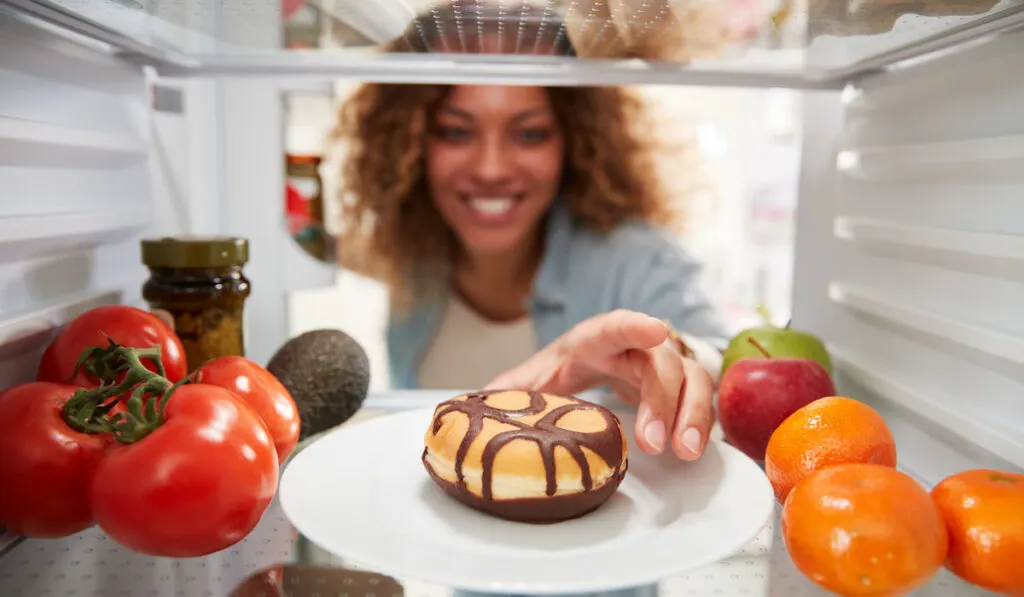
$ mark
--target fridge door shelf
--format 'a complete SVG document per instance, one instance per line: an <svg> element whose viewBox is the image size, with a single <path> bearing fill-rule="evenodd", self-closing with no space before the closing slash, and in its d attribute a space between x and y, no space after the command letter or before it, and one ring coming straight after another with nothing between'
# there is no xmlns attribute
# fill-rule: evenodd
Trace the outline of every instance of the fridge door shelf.
<svg viewBox="0 0 1024 597"><path fill-rule="evenodd" d="M377 0L372 4L351 0L306 0L327 24L322 27L320 48L284 49L281 2L236 0L0 0L0 4L106 44L132 61L154 67L161 75L181 77L236 77L318 79L354 78L377 82L417 82L591 85L669 84L682 85L838 89L866 75L907 64L1024 27L1024 0L994 0L986 13L939 16L909 13L889 18L891 27L876 24L879 17L850 9L840 24L813 21L806 12L790 17L787 31L769 11L756 36L728 45L722 57L677 61L618 57L604 58L533 54L478 54L471 44L448 49L443 53L382 52L379 45L406 35L410 23L433 3L423 0ZM469 9L480 4L498 11L507 28L517 27L517 16L510 8L513 0L466 1L464 11L435 17L430 23L439 30L474 31L478 22ZM547 2L541 20L559 27L565 5L589 4L593 2ZM614 25L609 19L587 16L583 26L608 28ZM354 32L355 41L338 41L334 28ZM664 0L669 3L699 5L704 0ZM923 5L944 5L941 0L921 0ZM606 35L591 45L605 44ZM556 36L570 36L561 29Z"/></svg>

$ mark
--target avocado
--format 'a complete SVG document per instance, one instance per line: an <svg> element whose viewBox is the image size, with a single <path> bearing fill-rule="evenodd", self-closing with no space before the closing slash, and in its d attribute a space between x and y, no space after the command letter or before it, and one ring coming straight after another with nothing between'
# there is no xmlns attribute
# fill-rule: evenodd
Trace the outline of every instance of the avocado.
<svg viewBox="0 0 1024 597"><path fill-rule="evenodd" d="M363 347L346 333L335 329L319 329L305 332L282 345L270 360L266 367L290 392L297 405L301 421L300 441L343 423L358 411L366 397L370 381L369 360Z"/></svg>

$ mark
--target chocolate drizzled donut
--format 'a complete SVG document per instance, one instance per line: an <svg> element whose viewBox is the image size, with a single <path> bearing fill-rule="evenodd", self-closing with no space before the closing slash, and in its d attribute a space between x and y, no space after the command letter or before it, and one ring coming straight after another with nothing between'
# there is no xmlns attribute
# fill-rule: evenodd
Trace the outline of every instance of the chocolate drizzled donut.
<svg viewBox="0 0 1024 597"><path fill-rule="evenodd" d="M427 460L429 449L424 449L422 459L432 477L449 493L470 505L505 518L547 520L570 518L594 509L612 493L625 474L626 466L622 433L616 416L605 407L569 397L557 397L572 401L546 412L550 405L545 395L539 392L523 392L529 396L529 405L520 409L503 409L487 404L487 397L496 394L520 391L506 390L492 390L472 393L440 404L435 411L431 434L436 436L446 415L456 412L466 415L469 425L461 439L454 460L456 484L439 478ZM545 474L547 500L540 498L495 499L493 490L494 460L504 446L518 438L538 445ZM483 431L485 418L513 428L499 432L484 445L481 457L481 496L470 491L465 480L464 465L471 446ZM558 481L554 451L559 445L579 464L583 493L557 495ZM559 427L558 422L569 413L589 410L600 415L604 423L604 428L591 432L583 432ZM614 474L595 491L595 484L584 447L601 458ZM511 515L509 510L523 510L528 502L535 506L529 516ZM523 416L544 415L531 425L520 420ZM546 500L549 506L561 505L546 513L537 512ZM578 498L575 504L567 502L571 498Z"/></svg>

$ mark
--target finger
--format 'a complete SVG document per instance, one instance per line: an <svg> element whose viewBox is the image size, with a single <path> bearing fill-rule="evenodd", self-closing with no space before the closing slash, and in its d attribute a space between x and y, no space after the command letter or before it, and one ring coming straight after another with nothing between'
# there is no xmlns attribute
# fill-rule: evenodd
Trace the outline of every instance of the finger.
<svg viewBox="0 0 1024 597"><path fill-rule="evenodd" d="M631 350L653 348L663 343L668 337L668 329L662 321L639 312L624 310L617 310L590 318L577 325L566 335L565 350L574 359L586 361L615 355Z"/></svg>
<svg viewBox="0 0 1024 597"><path fill-rule="evenodd" d="M668 329L662 321L638 312L617 310L587 319L573 327L557 341L516 368L500 375L489 383L487 388L507 388L530 389L569 394L584 391L613 377L639 386L639 374L630 376L630 370L621 368L618 356L630 350L650 348L663 343L668 337Z"/></svg>
<svg viewBox="0 0 1024 597"><path fill-rule="evenodd" d="M679 388L682 386L684 377L683 361L675 351L666 344L642 353L646 357L640 383L640 396L635 433L638 445L648 453L659 454L665 449L672 431L678 407Z"/></svg>
<svg viewBox="0 0 1024 597"><path fill-rule="evenodd" d="M641 378L642 363L629 361L628 355L664 344L668 338L669 332L664 322L641 313L625 310L617 310L582 321L566 335L560 348L561 358L560 369L548 377L544 387L553 392L573 393L615 380L630 385L639 390Z"/></svg>
<svg viewBox="0 0 1024 597"><path fill-rule="evenodd" d="M695 460L702 454L715 419L713 402L714 386L711 376L704 368L694 361L687 359L682 361L685 369L685 382L681 394L681 404L671 441L673 450L678 457L685 460Z"/></svg>

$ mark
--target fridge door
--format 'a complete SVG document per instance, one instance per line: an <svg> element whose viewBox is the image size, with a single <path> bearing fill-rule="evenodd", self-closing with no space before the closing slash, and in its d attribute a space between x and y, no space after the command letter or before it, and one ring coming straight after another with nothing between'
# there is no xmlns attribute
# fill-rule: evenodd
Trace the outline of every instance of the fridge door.
<svg viewBox="0 0 1024 597"><path fill-rule="evenodd" d="M867 79L837 94L806 95L803 176L797 227L794 299L795 325L823 332L836 356L842 393L867 400L882 412L896 436L902 466L929 487L956 470L986 466L1018 471L1024 467L1024 73L1024 32L954 55L938 57L917 67Z"/></svg>

